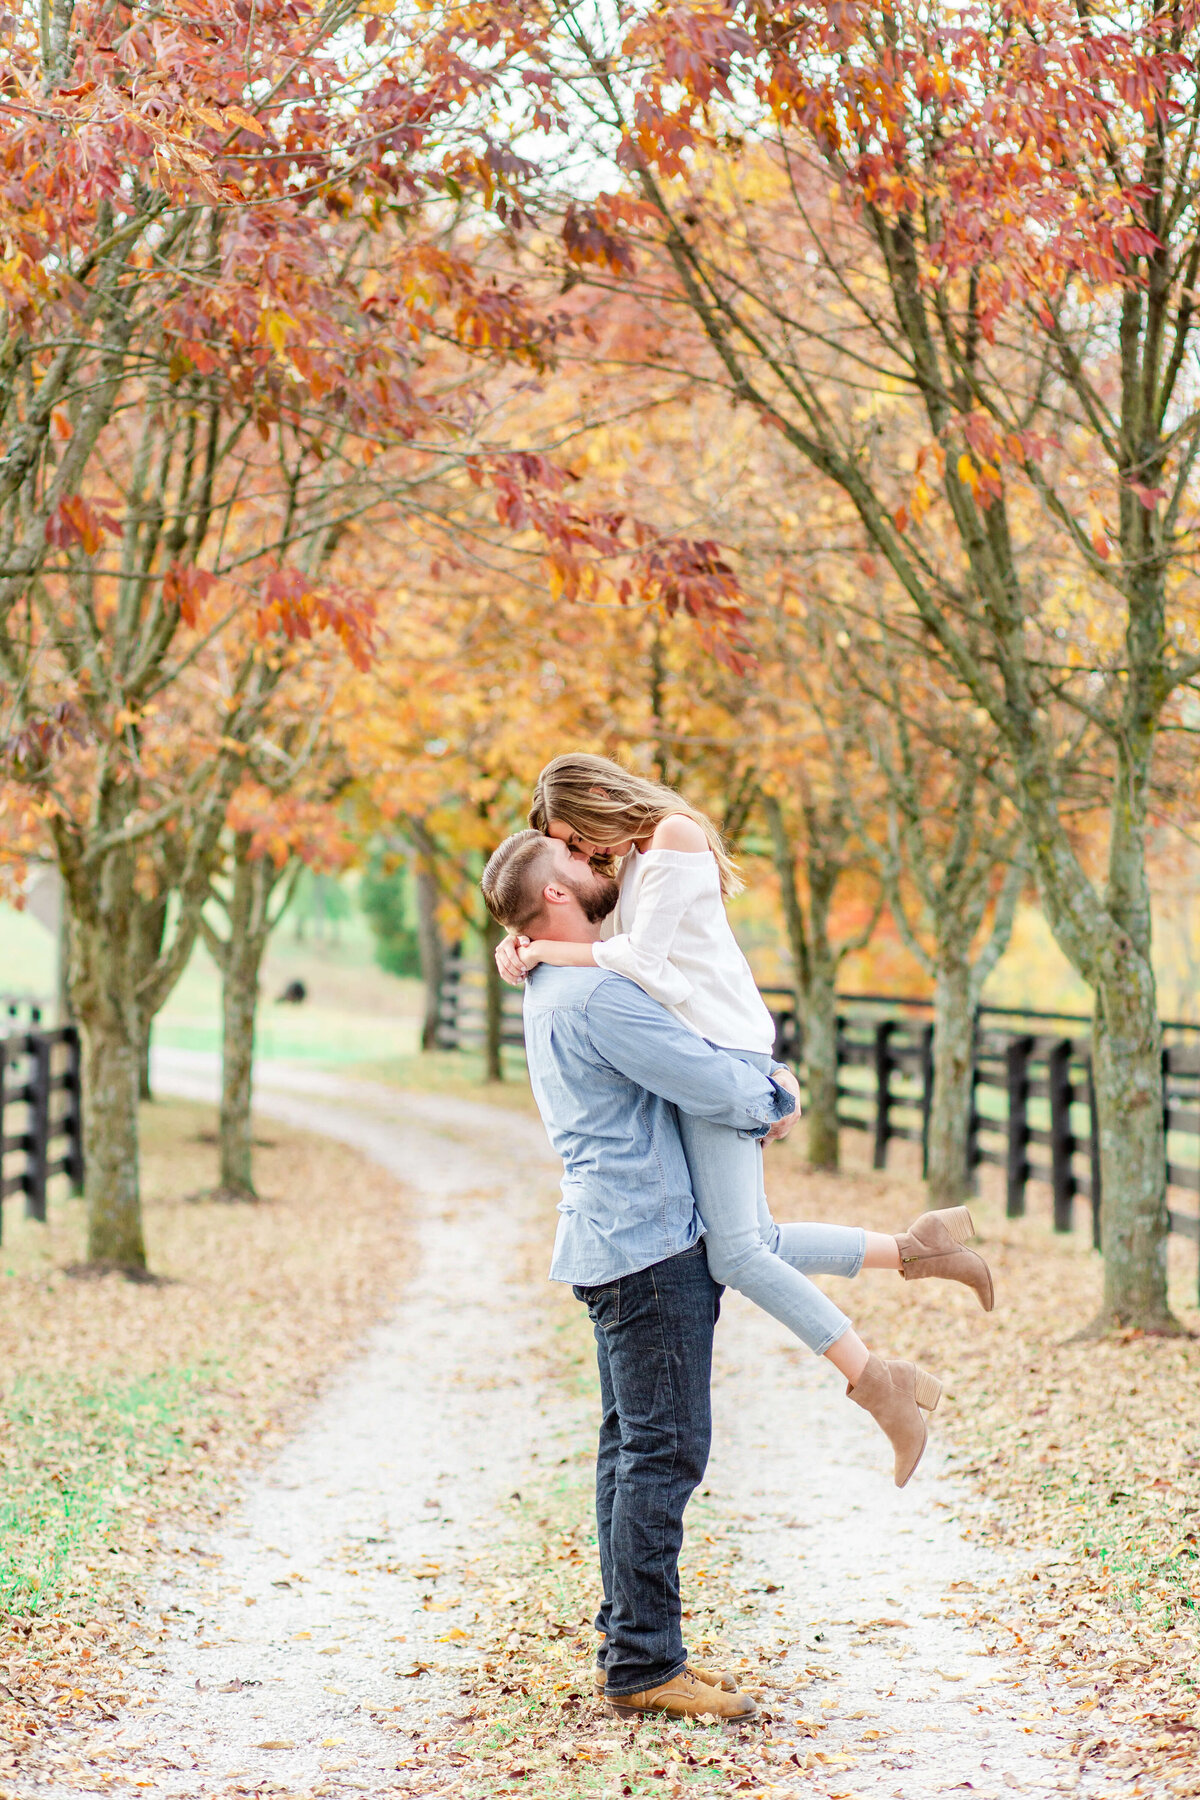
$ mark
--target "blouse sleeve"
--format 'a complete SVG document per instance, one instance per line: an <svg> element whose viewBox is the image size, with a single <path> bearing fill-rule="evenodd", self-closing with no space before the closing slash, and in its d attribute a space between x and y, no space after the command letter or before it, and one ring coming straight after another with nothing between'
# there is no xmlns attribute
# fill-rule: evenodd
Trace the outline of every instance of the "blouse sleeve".
<svg viewBox="0 0 1200 1800"><path fill-rule="evenodd" d="M593 945L593 957L598 966L630 978L654 999L667 1006L679 1006L693 992L692 984L670 960L676 933L683 916L712 883L714 865L711 852L692 853L657 850L648 851L631 930Z"/></svg>

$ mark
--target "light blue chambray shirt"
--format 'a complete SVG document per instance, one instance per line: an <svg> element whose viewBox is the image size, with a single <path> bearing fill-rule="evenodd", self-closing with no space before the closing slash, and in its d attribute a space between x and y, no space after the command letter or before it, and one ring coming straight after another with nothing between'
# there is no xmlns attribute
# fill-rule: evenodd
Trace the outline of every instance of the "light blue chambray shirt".
<svg viewBox="0 0 1200 1800"><path fill-rule="evenodd" d="M564 1175L550 1279L585 1286L603 1285L689 1249L702 1236L674 1108L759 1137L779 1118L795 1110L793 1096L738 1057L708 1045L627 978L601 969L561 968L541 964L526 979L524 997L525 1040L532 1090L553 1146L564 1160Z"/></svg>

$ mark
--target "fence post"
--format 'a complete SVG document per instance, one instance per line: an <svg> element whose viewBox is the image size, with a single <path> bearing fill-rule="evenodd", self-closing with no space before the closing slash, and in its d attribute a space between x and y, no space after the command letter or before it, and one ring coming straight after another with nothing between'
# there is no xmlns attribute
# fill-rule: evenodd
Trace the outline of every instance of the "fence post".
<svg viewBox="0 0 1200 1800"><path fill-rule="evenodd" d="M979 1141L980 1116L977 1103L977 1094L979 1078L979 1050L980 1010L976 1006L972 1021L971 1069L968 1106L964 1178L967 1192L974 1195L979 1193L978 1170L982 1160Z"/></svg>
<svg viewBox="0 0 1200 1800"><path fill-rule="evenodd" d="M2 1231L5 1167L4 1145L6 1136L6 1108L9 1059L9 1040L6 1034L0 1031L0 1238Z"/></svg>
<svg viewBox="0 0 1200 1800"><path fill-rule="evenodd" d="M47 1166L49 1159L51 1045L46 1035L40 1032L29 1034L25 1040L30 1062L25 1189L25 1217L44 1223L47 1217Z"/></svg>
<svg viewBox="0 0 1200 1800"><path fill-rule="evenodd" d="M439 1019L437 1040L438 1048L455 1051L461 1048L459 1036L459 1008L462 970L462 942L455 942L449 949L444 959L442 977L439 992Z"/></svg>
<svg viewBox="0 0 1200 1800"><path fill-rule="evenodd" d="M1100 1134L1092 1055L1089 1053L1087 1064L1087 1095L1089 1115L1090 1199L1092 1218L1092 1234L1093 1248L1098 1251L1101 1247L1101 1224L1102 1192Z"/></svg>
<svg viewBox="0 0 1200 1800"><path fill-rule="evenodd" d="M835 1016L834 1045L834 1077L835 1113L838 1121L839 1143L842 1120L841 1109L841 1074L843 1063L844 1034L846 1022L845 1015L839 1012ZM806 1104L811 1097L804 1077L802 1065L800 1077L805 1094Z"/></svg>
<svg viewBox="0 0 1200 1800"><path fill-rule="evenodd" d="M64 1122L68 1139L68 1165L66 1170L72 1194L79 1197L84 1191L84 1154L82 1068L81 1044L78 1027L70 1026L65 1028L63 1038L68 1054L67 1078L68 1112Z"/></svg>
<svg viewBox="0 0 1200 1800"><path fill-rule="evenodd" d="M1028 1157L1029 1135L1028 1105L1029 1083L1028 1065L1035 1039L1027 1035L1013 1038L1006 1048L1007 1123L1006 1214L1011 1219L1025 1214L1025 1189L1029 1174Z"/></svg>
<svg viewBox="0 0 1200 1800"><path fill-rule="evenodd" d="M1073 1201L1076 1189L1072 1160L1075 1142L1071 1127L1072 1086L1070 1072L1070 1059L1074 1047L1071 1039L1063 1039L1053 1045L1047 1059L1050 1109L1051 1163L1053 1198L1054 1229L1061 1233L1073 1228Z"/></svg>
<svg viewBox="0 0 1200 1800"><path fill-rule="evenodd" d="M876 1086L875 1140L874 1145L874 1167L881 1170L886 1166L887 1146L890 1134L890 1111L891 1101L890 1082L892 1062L889 1044L895 1022L885 1020L878 1023L875 1030L874 1059Z"/></svg>
<svg viewBox="0 0 1200 1800"><path fill-rule="evenodd" d="M920 1057L922 1091L921 1104L921 1129L922 1179L928 1179L929 1136L931 1123L934 1079L933 1048L934 1029L932 1024L926 1024L921 1028Z"/></svg>

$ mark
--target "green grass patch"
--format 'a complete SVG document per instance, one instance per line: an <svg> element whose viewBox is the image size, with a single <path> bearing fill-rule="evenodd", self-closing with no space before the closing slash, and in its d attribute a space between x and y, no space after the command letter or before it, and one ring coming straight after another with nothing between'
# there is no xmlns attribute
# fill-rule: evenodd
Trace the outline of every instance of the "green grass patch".
<svg viewBox="0 0 1200 1800"><path fill-rule="evenodd" d="M130 1379L115 1373L96 1380L55 1372L18 1375L0 1404L3 1438L0 1442L0 1611L28 1618L92 1596L118 1574L118 1567L106 1568L109 1559L118 1557L126 1507L158 1483L168 1489L182 1473L192 1474L195 1451L203 1448L201 1414L212 1422L214 1367L167 1369Z"/></svg>

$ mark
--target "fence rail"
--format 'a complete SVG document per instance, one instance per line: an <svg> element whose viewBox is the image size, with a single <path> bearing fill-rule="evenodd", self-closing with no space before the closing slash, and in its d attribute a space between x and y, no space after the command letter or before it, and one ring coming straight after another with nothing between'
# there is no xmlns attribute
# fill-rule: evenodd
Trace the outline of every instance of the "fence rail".
<svg viewBox="0 0 1200 1800"><path fill-rule="evenodd" d="M47 1216L47 1185L52 1178L64 1173L76 1193L84 1182L79 1038L74 1026L56 1029L0 1032L0 1200L23 1193L26 1216L44 1222ZM14 1170L13 1159L21 1159Z"/></svg>
<svg viewBox="0 0 1200 1800"><path fill-rule="evenodd" d="M456 948L447 958L440 989L436 1042L438 1048L449 1050L472 1050L481 1048L485 1040L486 1012L486 989L483 969L465 961ZM524 1043L521 990L505 985L502 990L501 1043L506 1047L523 1049Z"/></svg>

